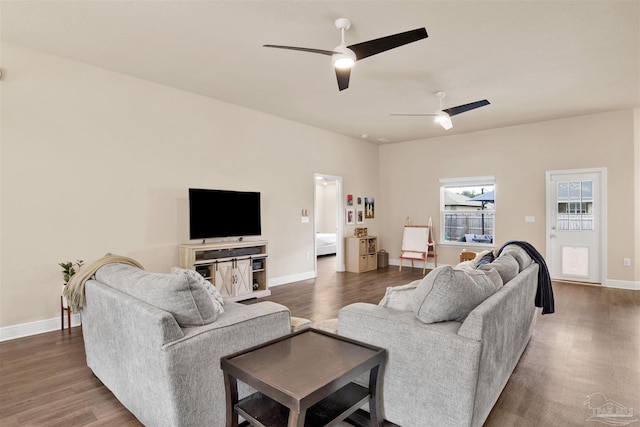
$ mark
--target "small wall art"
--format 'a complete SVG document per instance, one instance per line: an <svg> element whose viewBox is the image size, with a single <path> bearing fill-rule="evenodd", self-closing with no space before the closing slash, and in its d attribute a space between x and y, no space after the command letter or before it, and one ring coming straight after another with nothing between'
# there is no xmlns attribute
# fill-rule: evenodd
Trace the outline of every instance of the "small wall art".
<svg viewBox="0 0 640 427"><path fill-rule="evenodd" d="M352 208L346 208L345 211L345 224L347 225L351 225L355 224L355 216L354 209Z"/></svg>
<svg viewBox="0 0 640 427"><path fill-rule="evenodd" d="M357 205L362 205L363 197L361 196L357 196L356 201L357 199Z"/></svg>
<svg viewBox="0 0 640 427"><path fill-rule="evenodd" d="M349 194L347 196L347 206L353 206L353 195Z"/></svg>
<svg viewBox="0 0 640 427"><path fill-rule="evenodd" d="M360 208L357 208L356 211L356 224L364 224L364 209Z"/></svg>
<svg viewBox="0 0 640 427"><path fill-rule="evenodd" d="M364 201L365 205L365 218L370 219L375 218L375 214L374 199L369 197L365 197Z"/></svg>

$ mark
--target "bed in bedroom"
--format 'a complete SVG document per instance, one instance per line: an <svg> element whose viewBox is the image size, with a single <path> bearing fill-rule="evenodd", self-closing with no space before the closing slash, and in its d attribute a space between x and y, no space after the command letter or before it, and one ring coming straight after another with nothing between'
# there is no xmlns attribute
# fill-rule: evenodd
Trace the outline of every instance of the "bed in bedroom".
<svg viewBox="0 0 640 427"><path fill-rule="evenodd" d="M316 252L317 256L328 255L336 253L336 233L316 233Z"/></svg>

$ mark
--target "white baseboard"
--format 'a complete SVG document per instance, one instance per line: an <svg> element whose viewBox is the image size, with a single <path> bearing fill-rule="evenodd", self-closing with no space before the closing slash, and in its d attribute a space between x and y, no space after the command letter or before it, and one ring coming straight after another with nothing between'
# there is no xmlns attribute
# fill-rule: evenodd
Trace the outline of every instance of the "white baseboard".
<svg viewBox="0 0 640 427"><path fill-rule="evenodd" d="M60 321L60 317L31 322L0 328L0 342L43 333L61 329ZM71 315L71 321L72 327L81 325L81 321L80 314L76 313Z"/></svg>
<svg viewBox="0 0 640 427"><path fill-rule="evenodd" d="M310 279L314 279L316 276L314 271L309 271L307 272L274 278L268 279L268 286L271 287L277 286L294 282L306 280Z"/></svg>
<svg viewBox="0 0 640 427"><path fill-rule="evenodd" d="M400 262L401 260L399 258L397 259L394 258L389 260L389 265L400 266ZM414 268L423 268L424 264L424 262L420 261L414 261ZM402 260L402 266L405 267L411 267L411 261L406 260ZM427 262L426 267L428 269L432 269L436 268L435 264L432 262ZM447 264L440 264L441 266Z"/></svg>
<svg viewBox="0 0 640 427"><path fill-rule="evenodd" d="M629 281L610 279L606 279L604 286L612 288L624 289L629 290L640 290L640 281Z"/></svg>

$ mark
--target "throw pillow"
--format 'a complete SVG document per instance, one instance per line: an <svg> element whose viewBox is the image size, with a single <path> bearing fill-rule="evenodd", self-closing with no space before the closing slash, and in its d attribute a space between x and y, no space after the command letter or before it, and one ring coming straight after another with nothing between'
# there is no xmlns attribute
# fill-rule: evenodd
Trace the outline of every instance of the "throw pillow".
<svg viewBox="0 0 640 427"><path fill-rule="evenodd" d="M519 272L523 271L526 268L533 262L532 258L529 255L524 248L515 244L510 244L503 249L501 253L501 257L504 254L510 254L517 262L519 266Z"/></svg>
<svg viewBox="0 0 640 427"><path fill-rule="evenodd" d="M183 274L187 275L190 279L194 280L200 283L204 286L207 291L216 310L216 313L219 314L224 313L224 300L217 288L209 281L204 278L201 274L194 270L189 269L185 269L177 267L172 267L171 273L178 274Z"/></svg>
<svg viewBox="0 0 640 427"><path fill-rule="evenodd" d="M472 259L467 261L465 261L461 262L454 267L454 269L472 271L476 269L476 266Z"/></svg>
<svg viewBox="0 0 640 427"><path fill-rule="evenodd" d="M172 314L177 322L181 327L200 326L215 322L217 315L216 310L205 287L199 282L184 274L173 274L153 273L145 271L133 266L119 263L110 263L96 270L95 279L115 289Z"/></svg>
<svg viewBox="0 0 640 427"><path fill-rule="evenodd" d="M519 266L517 261L511 254L507 253L508 254L503 254L493 261L492 263L480 265L478 268L480 270L487 271L493 268L498 272L502 279L504 285L511 280L519 274Z"/></svg>
<svg viewBox="0 0 640 427"><path fill-rule="evenodd" d="M488 250L480 253L474 260L476 268L483 264L487 264L492 262L495 258L493 252L493 251Z"/></svg>
<svg viewBox="0 0 640 427"><path fill-rule="evenodd" d="M487 270L478 270L484 272L494 285L496 290L502 287L503 285L503 281L500 275L496 269L495 268L491 268Z"/></svg>
<svg viewBox="0 0 640 427"><path fill-rule="evenodd" d="M416 289L413 307L416 317L424 323L433 323L447 321L463 321L474 308L496 291L496 287L489 277L481 271L472 271L456 270L449 266L442 266L431 271L421 282Z"/></svg>
<svg viewBox="0 0 640 427"><path fill-rule="evenodd" d="M391 287L387 287L385 294L381 301L379 303L380 306L404 311L411 311L413 308L413 302L415 290L421 280L417 280L406 285Z"/></svg>

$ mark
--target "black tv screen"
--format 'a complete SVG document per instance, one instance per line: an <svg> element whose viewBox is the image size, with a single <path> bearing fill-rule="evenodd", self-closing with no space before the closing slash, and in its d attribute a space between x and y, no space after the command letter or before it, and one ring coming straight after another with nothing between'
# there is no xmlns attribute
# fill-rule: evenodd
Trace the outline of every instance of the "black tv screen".
<svg viewBox="0 0 640 427"><path fill-rule="evenodd" d="M261 225L260 192L247 192L189 188L190 221L190 239L198 239L245 236L261 236Z"/></svg>

